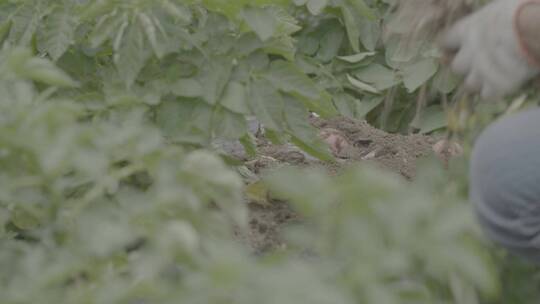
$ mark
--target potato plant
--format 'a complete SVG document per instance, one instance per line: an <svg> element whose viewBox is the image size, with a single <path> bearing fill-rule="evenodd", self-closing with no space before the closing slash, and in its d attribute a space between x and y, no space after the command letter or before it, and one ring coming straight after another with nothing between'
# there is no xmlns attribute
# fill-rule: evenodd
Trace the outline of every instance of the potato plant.
<svg viewBox="0 0 540 304"><path fill-rule="evenodd" d="M310 111L328 118L339 114L369 121L393 131L417 130L425 134L444 127L445 118L437 97L452 93L456 82L438 65L438 52L428 43L409 45L382 32L392 21L392 1L343 0L0 0L0 304L38 303L296 303L475 303L500 299L499 277L492 254L480 238L463 191L463 178L455 178L429 165L412 184L392 175L364 167L352 168L338 178L313 169L283 169L264 178L271 192L288 201L306 220L287 229L287 248L256 257L233 233L245 230L247 209L243 195L244 182L233 166L225 163L214 143L218 140L239 141L249 153L257 153L247 122L253 116L265 126L265 137L276 143L291 142L319 159L332 160L331 154L307 119ZM502 271L522 273L515 266Z"/></svg>

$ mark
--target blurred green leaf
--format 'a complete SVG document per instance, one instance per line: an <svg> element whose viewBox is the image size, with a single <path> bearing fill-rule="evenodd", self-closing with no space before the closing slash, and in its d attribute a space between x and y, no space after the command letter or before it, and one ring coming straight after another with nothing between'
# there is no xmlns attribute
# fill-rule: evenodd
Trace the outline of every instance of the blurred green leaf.
<svg viewBox="0 0 540 304"><path fill-rule="evenodd" d="M309 10L311 14L316 15L318 15L323 12L323 11L328 4L328 0L308 0L306 4L307 9Z"/></svg>
<svg viewBox="0 0 540 304"><path fill-rule="evenodd" d="M432 58L423 60L403 68L403 81L405 86L409 92L413 92L417 89L428 80L437 72L438 66Z"/></svg>
<svg viewBox="0 0 540 304"><path fill-rule="evenodd" d="M45 59L39 58L31 58L25 62L21 67L17 67L18 73L20 73L23 77L27 77L33 80L45 83L51 85L61 86L68 87L72 87L77 86L77 83L71 79L69 75L64 72L56 67L49 61Z"/></svg>
<svg viewBox="0 0 540 304"><path fill-rule="evenodd" d="M361 61L370 56L376 55L375 54L375 52L363 52L354 55L344 56L340 56L336 57L347 62L352 63L357 63Z"/></svg>
<svg viewBox="0 0 540 304"><path fill-rule="evenodd" d="M421 118L417 125L413 125L421 131L419 132L426 134L445 127L447 126L447 116L445 112L442 107L438 105L434 105L426 108L421 114Z"/></svg>
<svg viewBox="0 0 540 304"><path fill-rule="evenodd" d="M225 107L230 110L237 113L244 114L250 114L247 104L246 97L246 90L244 86L240 83L231 81L226 88L222 99L220 103Z"/></svg>
<svg viewBox="0 0 540 304"><path fill-rule="evenodd" d="M283 129L282 124L284 116L283 109L284 111L284 104L281 95L266 81L258 81L250 84L248 88L248 97L250 108L264 126L273 130L280 131Z"/></svg>
<svg viewBox="0 0 540 304"><path fill-rule="evenodd" d="M201 97L203 94L203 87L200 82L196 79L190 78L185 78L183 79L178 79L173 85L172 89L172 93L178 96L189 97Z"/></svg>
<svg viewBox="0 0 540 304"><path fill-rule="evenodd" d="M355 74L357 78L363 81L373 85L377 90L385 90L389 88L393 87L399 83L398 79L395 72L381 65L377 64L372 64L364 68L358 70Z"/></svg>
<svg viewBox="0 0 540 304"><path fill-rule="evenodd" d="M267 9L254 7L252 8L244 8L242 13L243 17L246 22L250 27L258 36L262 41L266 41L275 34L277 24L273 16Z"/></svg>
<svg viewBox="0 0 540 304"><path fill-rule="evenodd" d="M376 88L353 77L349 75L347 75L347 78L349 81L353 86L361 91L364 91L370 93L378 94L379 92L380 91Z"/></svg>
<svg viewBox="0 0 540 304"><path fill-rule="evenodd" d="M59 59L64 54L74 41L75 33L78 21L74 15L70 14L70 11L66 8L56 7L53 12L46 17L44 29L43 29L41 49L48 54L55 61Z"/></svg>

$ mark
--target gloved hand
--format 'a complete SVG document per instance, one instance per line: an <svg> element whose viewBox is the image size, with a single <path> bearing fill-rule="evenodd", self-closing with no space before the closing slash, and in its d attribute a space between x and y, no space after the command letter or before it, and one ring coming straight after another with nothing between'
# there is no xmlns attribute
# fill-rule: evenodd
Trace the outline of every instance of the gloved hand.
<svg viewBox="0 0 540 304"><path fill-rule="evenodd" d="M459 21L446 33L443 43L443 47L447 53L455 54L451 63L451 67L454 72L465 77L465 87L472 92L480 93L483 99L492 99L501 97L512 92L517 89L524 83L539 73L540 69L530 61L520 47L522 37L518 37L518 32L514 29L515 16L521 5L527 1L521 0L495 0L484 7L477 12Z"/></svg>

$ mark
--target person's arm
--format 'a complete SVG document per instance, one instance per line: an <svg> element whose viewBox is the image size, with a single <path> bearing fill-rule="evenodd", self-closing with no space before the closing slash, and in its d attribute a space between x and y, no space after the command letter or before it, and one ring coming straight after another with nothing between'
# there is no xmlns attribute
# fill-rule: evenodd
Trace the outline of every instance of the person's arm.
<svg viewBox="0 0 540 304"><path fill-rule="evenodd" d="M465 87L470 91L480 93L483 99L495 99L513 92L519 88L527 81L540 73L540 66L536 65L540 58L540 30L538 26L540 21L540 0L495 0L473 14L461 20L450 29L444 39L443 48L449 53L453 54L451 65L452 70L457 74L464 76Z"/></svg>

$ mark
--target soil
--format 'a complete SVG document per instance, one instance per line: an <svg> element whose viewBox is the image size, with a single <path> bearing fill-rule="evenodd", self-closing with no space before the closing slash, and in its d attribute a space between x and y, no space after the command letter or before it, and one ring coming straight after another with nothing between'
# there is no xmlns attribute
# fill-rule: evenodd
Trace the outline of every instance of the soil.
<svg viewBox="0 0 540 304"><path fill-rule="evenodd" d="M416 160L433 152L432 146L438 141L435 138L427 136L416 134L409 135L391 134L375 128L364 121L357 121L345 118L337 118L329 121L318 119L314 119L313 124L321 130L321 133L332 133L345 139L346 141L336 153L336 157L345 161L341 163L346 163L352 161L366 161L377 165L387 170L401 174L407 179L411 179L415 176Z"/></svg>
<svg viewBox="0 0 540 304"><path fill-rule="evenodd" d="M320 135L329 145L336 158L336 163L324 163L311 157L292 145L273 145L263 140L259 140L258 145L259 156L255 159L251 159L245 162L247 168L256 175L260 175L262 171L284 165L311 166L322 166L335 175L344 167L354 162L368 162L400 174L407 179L411 179L415 176L416 160L433 153L433 147L437 142L436 138L417 134L409 135L390 134L375 128L364 121L358 121L341 117L330 120L325 120L312 117L312 124L319 129ZM281 231L287 225L299 221L298 217L290 207L284 202L271 200L263 202L248 199L249 209L249 230L246 235L242 237L256 253L263 253L273 249L278 249L286 246L281 237Z"/></svg>

